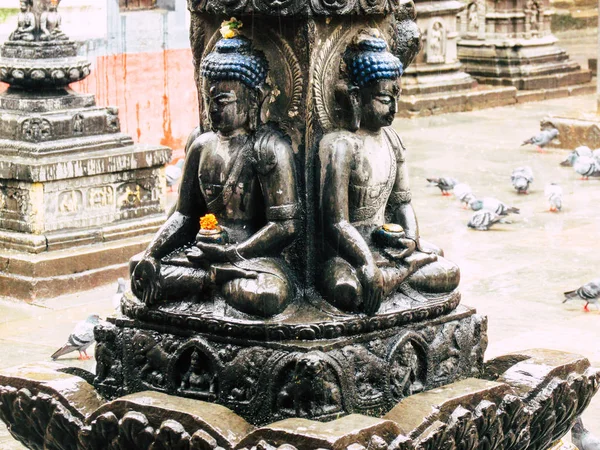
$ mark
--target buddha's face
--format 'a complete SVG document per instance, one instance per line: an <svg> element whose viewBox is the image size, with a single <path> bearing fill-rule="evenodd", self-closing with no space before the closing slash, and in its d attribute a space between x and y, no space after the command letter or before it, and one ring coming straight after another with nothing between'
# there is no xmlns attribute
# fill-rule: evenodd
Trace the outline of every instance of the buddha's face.
<svg viewBox="0 0 600 450"><path fill-rule="evenodd" d="M224 134L228 134L238 130L248 129L250 118L250 113L253 108L255 100L246 86L239 82L231 81L212 82L210 88L208 109L213 131L217 131Z"/></svg>
<svg viewBox="0 0 600 450"><path fill-rule="evenodd" d="M360 90L361 108L361 116L360 127L375 131L383 127L391 125L395 117L397 110L397 98L399 94L399 88L397 80L381 80L371 83Z"/></svg>

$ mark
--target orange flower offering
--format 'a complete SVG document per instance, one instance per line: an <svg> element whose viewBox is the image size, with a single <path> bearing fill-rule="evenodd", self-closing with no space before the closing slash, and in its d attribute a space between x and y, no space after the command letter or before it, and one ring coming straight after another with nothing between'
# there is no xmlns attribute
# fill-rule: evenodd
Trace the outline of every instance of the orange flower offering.
<svg viewBox="0 0 600 450"><path fill-rule="evenodd" d="M217 229L218 223L218 222L214 214L208 214L200 218L200 226L202 230L213 230Z"/></svg>

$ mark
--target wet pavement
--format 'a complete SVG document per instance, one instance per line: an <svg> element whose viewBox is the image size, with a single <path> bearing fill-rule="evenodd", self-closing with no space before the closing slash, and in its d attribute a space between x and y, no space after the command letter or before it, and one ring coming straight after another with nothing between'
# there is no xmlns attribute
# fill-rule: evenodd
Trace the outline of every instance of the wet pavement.
<svg viewBox="0 0 600 450"><path fill-rule="evenodd" d="M396 122L406 146L415 209L420 222L422 236L445 249L446 256L460 265L462 274L461 289L464 303L475 307L489 318L489 345L486 358L529 348L542 347L578 353L587 356L596 367L600 367L600 311L585 313L580 302L562 304L562 293L599 276L600 243L600 178L582 182L571 169L558 166L566 153L560 149L539 155L532 146L521 147L520 143L538 131L540 120L547 114L564 114L569 111L593 111L595 96L581 96L466 113L460 113ZM30 305L0 300L0 369L28 362L49 360L49 355L62 345L75 323L93 312L105 317L113 312L111 301L117 283L93 291L67 296ZM455 199L441 196L439 190L426 184L425 176L449 175L469 184L477 195L495 197L522 210L511 224L501 224L486 232L474 231L466 227L471 213L462 209ZM518 195L509 182L512 169L521 165L531 165L535 178L529 195ZM559 182L564 191L562 213L549 213L543 190L548 182ZM592 402L584 416L585 425L600 437L600 394ZM0 422L0 450L10 450L23 448L9 436L5 427ZM95 360L78 361L73 354L60 359L63 363L94 371Z"/></svg>

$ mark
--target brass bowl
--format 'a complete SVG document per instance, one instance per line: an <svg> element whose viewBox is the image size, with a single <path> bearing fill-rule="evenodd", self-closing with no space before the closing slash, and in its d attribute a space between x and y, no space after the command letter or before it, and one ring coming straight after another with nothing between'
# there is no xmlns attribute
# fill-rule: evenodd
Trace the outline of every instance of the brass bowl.
<svg viewBox="0 0 600 450"><path fill-rule="evenodd" d="M227 231L220 226L218 226L214 229L200 229L196 237L196 242L200 242L216 244L224 245L229 243L229 236Z"/></svg>
<svg viewBox="0 0 600 450"><path fill-rule="evenodd" d="M397 224L384 224L383 226L379 227L372 232L372 238L374 242L377 246L384 247L395 247L398 239L405 238L406 235L404 231L403 227Z"/></svg>

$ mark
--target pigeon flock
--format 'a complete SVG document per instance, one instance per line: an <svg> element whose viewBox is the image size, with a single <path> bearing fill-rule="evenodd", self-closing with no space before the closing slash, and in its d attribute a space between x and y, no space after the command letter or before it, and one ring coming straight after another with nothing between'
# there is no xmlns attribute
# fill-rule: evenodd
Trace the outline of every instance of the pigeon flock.
<svg viewBox="0 0 600 450"><path fill-rule="evenodd" d="M501 223L510 224L507 215L520 213L519 209L492 197L477 197L468 184L460 182L455 178L450 176L426 178L429 183L438 187L444 196L453 195L461 203L464 209L470 209L474 212L467 224L469 228L480 231L487 231L496 224ZM580 175L582 180L586 180L590 177L600 177L600 149L592 150L584 145L574 149L560 165L564 167L572 167L575 172ZM600 311L600 278L583 285L577 289L564 293L564 303L572 299L585 301L584 311L589 311L588 304L593 304ZM532 168L528 166L522 166L514 169L510 177L512 185L517 194L528 195L530 186L534 181L534 174ZM563 206L563 189L558 183L549 183L544 190L549 212L557 213L561 211ZM559 135L559 131L553 128L547 128L538 134L523 142L522 145L533 144L540 151Z"/></svg>

